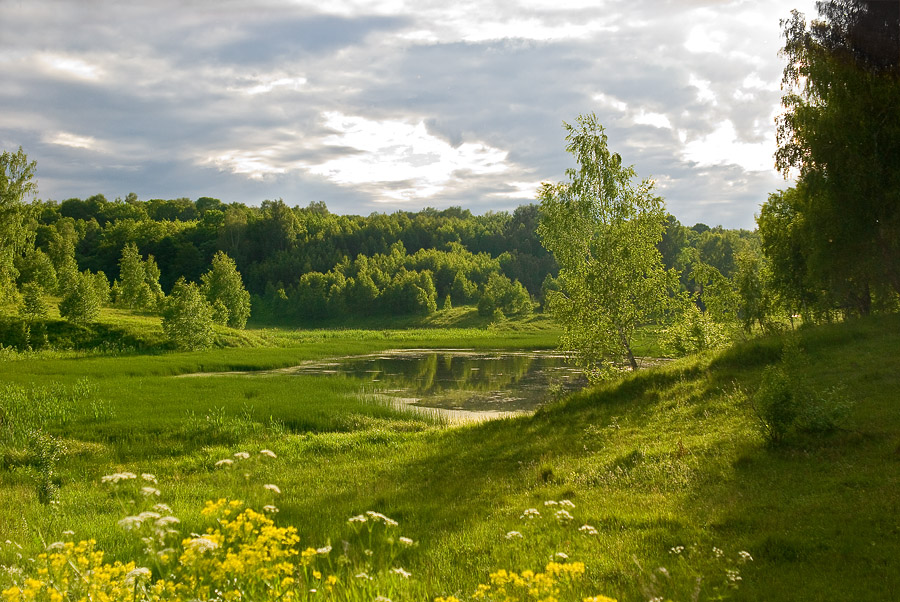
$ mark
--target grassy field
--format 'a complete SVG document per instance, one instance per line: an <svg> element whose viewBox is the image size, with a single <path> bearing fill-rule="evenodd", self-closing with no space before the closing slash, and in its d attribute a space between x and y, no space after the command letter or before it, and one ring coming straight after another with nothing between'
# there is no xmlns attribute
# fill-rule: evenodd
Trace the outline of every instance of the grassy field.
<svg viewBox="0 0 900 602"><path fill-rule="evenodd" d="M682 359L548 404L535 415L450 428L431 418L398 412L359 394L365 384L354 379L301 376L174 378L185 373L283 367L303 360L407 347L547 348L553 346L558 330L542 319L489 327L462 309L427 324L356 324L357 330L250 330L233 338L234 347L193 353L123 351L9 354L0 364L5 415L0 473L0 543L0 564L25 566L51 541L94 538L110 560L146 562L146 542L117 523L153 501L165 501L180 520L180 534L202 533L211 520L200 512L206 500L239 499L256 508L277 505L276 524L297 527L300 548L333 546L317 565L349 582L355 575L336 561L340 553L378 577L353 599L471 598L480 584L490 584L484 599L501 599L498 569L543 571L550 560L585 563L584 575L557 579L557 597L572 600L600 594L619 599L900 600L900 419L896 395L900 371L900 319L893 316L803 330L790 345L789 376L810 383L815 391L845 399L848 411L836 431L796 435L777 446L768 444L752 401L770 366L781 365L785 338L758 339L722 352ZM398 534L415 540L415 548L401 550L364 540L375 557L353 556L357 540L370 534L346 520L373 510L400 522ZM134 482L102 485L102 476L125 472L155 474L159 496L141 497ZM153 319L139 316L130 327L139 341ZM388 569L400 565L413 576L406 581ZM0 591L19 577L0 574Z"/></svg>

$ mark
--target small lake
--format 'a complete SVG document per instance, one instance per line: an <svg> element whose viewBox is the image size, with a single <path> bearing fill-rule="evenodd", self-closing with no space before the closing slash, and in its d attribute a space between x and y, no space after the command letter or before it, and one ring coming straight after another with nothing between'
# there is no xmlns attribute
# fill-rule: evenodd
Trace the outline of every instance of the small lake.
<svg viewBox="0 0 900 602"><path fill-rule="evenodd" d="M369 385L366 392L395 406L420 409L441 415L452 421L478 420L532 411L558 394L583 388L588 383L581 371L573 367L564 353L548 351L473 350L467 349L408 349L306 362L297 366L254 374L300 374L361 379Z"/></svg>

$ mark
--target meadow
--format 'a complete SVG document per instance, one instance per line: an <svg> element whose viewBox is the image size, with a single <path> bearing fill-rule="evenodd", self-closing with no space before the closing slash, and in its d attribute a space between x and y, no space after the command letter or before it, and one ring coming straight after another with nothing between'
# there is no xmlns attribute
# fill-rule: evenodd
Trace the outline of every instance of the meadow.
<svg viewBox="0 0 900 602"><path fill-rule="evenodd" d="M138 344L100 351L5 353L0 369L3 405L0 502L0 592L54 557L76 558L77 541L94 539L106 562L148 568L144 584L192 566L195 592L206 586L209 599L452 599L558 599L679 600L883 600L900 598L900 415L896 410L899 317L875 317L747 341L727 350L684 358L549 402L533 415L452 427L433 417L400 411L360 394L367 384L356 379L296 376L176 378L188 373L279 368L307 360L397 348L454 347L537 349L554 347L558 330L541 317L489 326L461 307L424 323L354 324L354 329L220 331L221 349L175 353L156 346L153 317L106 315L111 328L130 331ZM231 582L239 596L200 582L202 555L184 556L206 530L221 543L237 517L285 544L268 550L313 550L295 558L291 575L270 576L267 585ZM771 366L783 366L789 377L846 402L839 426L826 432L795 433L775 446L768 437L753 401ZM161 502L178 519L170 533L150 531L136 517ZM178 598L177 591L138 589L134 573L127 598ZM241 506L206 502L235 499L263 514L247 514ZM655 351L650 335L642 343L646 356Z"/></svg>

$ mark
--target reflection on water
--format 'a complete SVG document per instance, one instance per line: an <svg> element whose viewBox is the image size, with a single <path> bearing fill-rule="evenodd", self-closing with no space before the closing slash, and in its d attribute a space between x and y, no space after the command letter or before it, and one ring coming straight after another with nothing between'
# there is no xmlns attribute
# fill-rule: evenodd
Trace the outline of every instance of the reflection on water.
<svg viewBox="0 0 900 602"><path fill-rule="evenodd" d="M554 392L581 389L587 382L580 372L567 363L565 355L555 352L476 351L468 350L441 349L437 350L400 350L307 363L277 372L283 373L328 375L362 379L371 383L373 391L389 395L412 405L468 412L500 413L530 411L548 400Z"/></svg>

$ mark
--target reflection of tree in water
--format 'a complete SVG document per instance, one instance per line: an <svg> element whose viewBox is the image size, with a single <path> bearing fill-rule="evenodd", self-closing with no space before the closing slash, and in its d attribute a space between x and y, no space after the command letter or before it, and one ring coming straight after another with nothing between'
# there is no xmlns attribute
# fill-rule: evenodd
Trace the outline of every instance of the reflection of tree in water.
<svg viewBox="0 0 900 602"><path fill-rule="evenodd" d="M389 352L382 355L343 358L334 362L310 364L298 368L297 372L334 374L350 378L369 378L378 389L405 398L419 398L418 405L467 410L532 410L546 400L551 382L568 390L580 388L586 381L558 355L552 354L504 352L491 353L458 351L433 351L412 350L400 352Z"/></svg>

